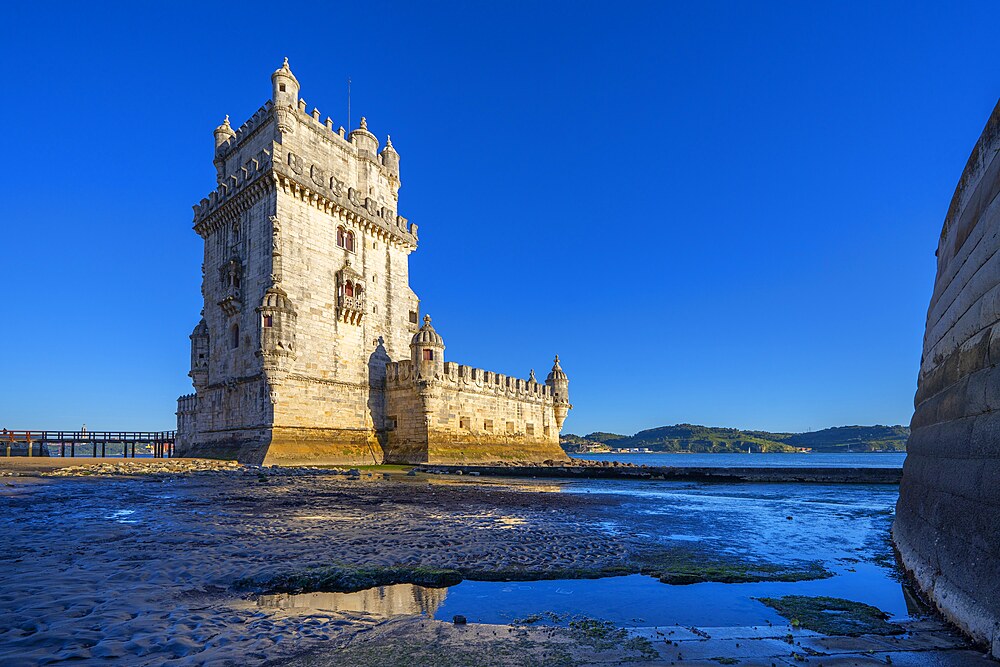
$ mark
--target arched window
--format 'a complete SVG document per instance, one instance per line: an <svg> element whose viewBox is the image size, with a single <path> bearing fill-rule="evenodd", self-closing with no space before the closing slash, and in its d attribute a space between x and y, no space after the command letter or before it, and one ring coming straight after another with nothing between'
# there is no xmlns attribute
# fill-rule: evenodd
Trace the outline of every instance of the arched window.
<svg viewBox="0 0 1000 667"><path fill-rule="evenodd" d="M355 296L360 298L362 295L363 289L361 285L360 284L356 284L354 290L354 294Z"/></svg>
<svg viewBox="0 0 1000 667"><path fill-rule="evenodd" d="M355 248L355 237L353 231L348 231L346 237L346 242L345 246L347 250L353 252Z"/></svg>
<svg viewBox="0 0 1000 667"><path fill-rule="evenodd" d="M265 314L263 317L263 328L269 328L273 327L273 315L269 314Z"/></svg>
<svg viewBox="0 0 1000 667"><path fill-rule="evenodd" d="M354 297L354 286L352 282L346 282L344 287L345 291L345 297Z"/></svg>
<svg viewBox="0 0 1000 667"><path fill-rule="evenodd" d="M344 227L337 227L337 248L344 248L344 239L347 237L344 233Z"/></svg>
<svg viewBox="0 0 1000 667"><path fill-rule="evenodd" d="M239 347L239 325L234 324L231 330L231 348L235 349Z"/></svg>

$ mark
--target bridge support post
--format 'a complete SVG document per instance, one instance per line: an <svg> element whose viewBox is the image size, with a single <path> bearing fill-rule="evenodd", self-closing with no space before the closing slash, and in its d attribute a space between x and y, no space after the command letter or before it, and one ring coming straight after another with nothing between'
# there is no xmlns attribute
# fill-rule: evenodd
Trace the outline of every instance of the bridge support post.
<svg viewBox="0 0 1000 667"><path fill-rule="evenodd" d="M75 440L70 443L70 455L71 457L75 457Z"/></svg>
<svg viewBox="0 0 1000 667"><path fill-rule="evenodd" d="M28 433L26 438L27 442L27 455L29 458L33 456L32 450L33 448L33 442L31 438L30 433Z"/></svg>

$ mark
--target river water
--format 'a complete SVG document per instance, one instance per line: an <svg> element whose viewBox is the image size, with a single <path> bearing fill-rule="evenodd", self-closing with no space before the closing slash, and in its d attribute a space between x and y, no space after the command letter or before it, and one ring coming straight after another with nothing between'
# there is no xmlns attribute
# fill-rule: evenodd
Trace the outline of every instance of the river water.
<svg viewBox="0 0 1000 667"><path fill-rule="evenodd" d="M651 466L696 467L805 467L828 468L902 468L906 456L905 452L885 453L774 453L734 454L730 453L702 454L655 453L647 454L611 453L573 454L574 458L598 461L614 461Z"/></svg>

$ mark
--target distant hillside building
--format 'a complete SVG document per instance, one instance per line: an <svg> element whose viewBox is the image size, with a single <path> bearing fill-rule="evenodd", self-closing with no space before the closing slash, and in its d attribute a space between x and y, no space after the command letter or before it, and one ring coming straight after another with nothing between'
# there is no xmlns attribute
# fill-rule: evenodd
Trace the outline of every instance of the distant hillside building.
<svg viewBox="0 0 1000 667"><path fill-rule="evenodd" d="M559 432L569 409L567 377L557 360L545 382L510 377L444 361L444 340L420 313L419 301L408 283L408 255L417 248L417 226L397 214L401 159L388 139L383 149L362 118L359 127L348 134L299 98L299 84L286 62L272 76L273 97L236 131L227 120L215 130L216 190L194 207L194 229L204 240L202 319L191 334L191 372L195 393L178 398L178 455L229 458L256 463L319 463L529 461L566 458L559 445Z"/></svg>

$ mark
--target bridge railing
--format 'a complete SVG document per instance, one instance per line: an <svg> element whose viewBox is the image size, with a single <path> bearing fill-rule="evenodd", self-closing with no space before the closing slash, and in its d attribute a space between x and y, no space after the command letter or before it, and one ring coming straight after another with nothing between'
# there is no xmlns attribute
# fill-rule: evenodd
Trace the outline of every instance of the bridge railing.
<svg viewBox="0 0 1000 667"><path fill-rule="evenodd" d="M55 445L59 447L61 456L65 457L68 448L70 458L77 456L77 447L81 447L84 457L88 449L92 457L120 456L128 459L131 448L131 457L136 458L136 445L148 448L154 458L173 458L176 439L176 431L110 431L14 430L3 429L0 433L0 453L7 456L20 455L19 451L23 445L26 456L33 457L36 443L40 457L49 455L42 447ZM108 454L108 445L121 445L121 454Z"/></svg>

